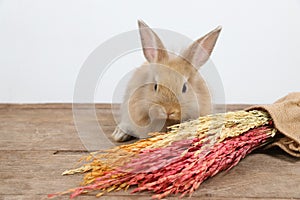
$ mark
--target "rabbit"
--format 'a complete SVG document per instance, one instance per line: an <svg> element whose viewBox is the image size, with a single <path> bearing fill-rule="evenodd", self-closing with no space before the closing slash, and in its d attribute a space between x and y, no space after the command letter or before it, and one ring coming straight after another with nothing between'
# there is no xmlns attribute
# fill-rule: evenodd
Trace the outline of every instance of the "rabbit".
<svg viewBox="0 0 300 200"><path fill-rule="evenodd" d="M183 52L181 56L170 55L165 48L157 34L142 21L138 20L139 31L144 55L147 61L136 69L128 83L120 110L121 114L120 120L112 135L113 139L118 142L122 142L137 138L143 138L148 136L147 133L154 132L166 132L168 126L209 114L212 112L212 106L210 92L204 80L198 71L201 66L204 65L209 58L222 28L218 27L199 39L195 41L187 48Z"/></svg>

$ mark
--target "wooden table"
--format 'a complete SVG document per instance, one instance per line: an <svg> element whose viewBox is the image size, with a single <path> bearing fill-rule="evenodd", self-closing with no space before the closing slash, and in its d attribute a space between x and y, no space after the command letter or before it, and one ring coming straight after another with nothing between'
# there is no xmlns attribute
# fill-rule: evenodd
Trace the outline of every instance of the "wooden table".
<svg viewBox="0 0 300 200"><path fill-rule="evenodd" d="M65 170L75 167L78 159L87 154L86 150L78 136L73 120L71 105L67 104L19 105L10 105L2 104L0 107L0 157L1 161L0 170L0 199L10 200L27 199L46 199L47 194L65 190L78 186L82 179L82 175L65 176L60 175ZM223 172L212 178L204 182L194 194L191 199L300 199L300 164L299 160L289 156L277 149L271 149L273 150L256 152L248 156L229 172ZM106 195L101 199L117 200L125 200L129 199L140 200L150 199L151 193L146 192L132 195L128 192L121 191ZM105 129L109 134L114 128L115 124L111 114L109 105L97 105L97 117L105 121ZM247 105L229 105L226 110L234 110L243 108ZM76 199L97 199L91 194L81 196ZM68 196L64 196L57 199L68 199ZM179 199L176 197L171 197L167 199Z"/></svg>

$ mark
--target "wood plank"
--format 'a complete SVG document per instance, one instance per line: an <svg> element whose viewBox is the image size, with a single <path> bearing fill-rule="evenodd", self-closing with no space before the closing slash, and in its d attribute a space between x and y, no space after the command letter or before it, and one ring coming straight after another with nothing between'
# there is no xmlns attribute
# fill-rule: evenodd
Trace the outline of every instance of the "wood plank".
<svg viewBox="0 0 300 200"><path fill-rule="evenodd" d="M199 189L194 193L193 197L210 198L222 198L224 197L241 198L245 197L250 198L300 198L300 163L295 159L280 153L273 154L269 152L269 154L258 153L249 155L234 168L230 171L221 173L203 183ZM54 151L0 151L0 154L2 162L0 168L0 176L2 183L0 189L0 195L45 195L69 189L79 185L82 175L60 176L65 169L76 167L76 161L84 155L84 153L54 154ZM108 194L108 196L114 196L118 197L131 194L128 192L122 191ZM132 196L147 195L151 195L151 193L144 192L139 194L135 194Z"/></svg>
<svg viewBox="0 0 300 200"><path fill-rule="evenodd" d="M127 195L111 196L103 196L100 198L96 198L89 195L83 195L78 197L77 196L76 200L89 200L93 199L108 200L150 200L149 195L131 196ZM26 200L33 200L35 199L44 200L48 199L43 195L0 195L0 199L11 200L21 200L19 199ZM244 198L224 197L206 197L200 199L221 200L290 200L292 199L286 198L259 198ZM61 197L56 199L64 200L68 200L70 198L66 196ZM190 197L185 199L192 200L199 200L199 197ZM178 200L178 197L169 197L166 199L171 200ZM299 200L298 198L294 198L293 200Z"/></svg>
<svg viewBox="0 0 300 200"><path fill-rule="evenodd" d="M39 104L34 107L34 105L29 105L9 105L4 109L0 109L0 131L1 135L0 146L0 150L58 150L66 150L70 149L75 150L83 150L84 148L78 136L78 133L75 126L73 118L73 113L68 104ZM109 138L114 129L116 124L111 111L108 104L98 105L104 109L97 109L96 112L99 122L107 138ZM232 106L228 106L228 110L243 109L247 105L234 105ZM96 120L87 118L84 120L89 121ZM90 132L96 132L91 127ZM111 140L111 142L117 145L119 144ZM53 108L58 105L57 109Z"/></svg>
<svg viewBox="0 0 300 200"><path fill-rule="evenodd" d="M74 168L78 159L87 154L86 149L79 137L74 123L72 110L70 104L42 104L40 105L0 105L0 180L2 181L0 187L0 199L43 199L47 194L65 190L76 186L81 182L82 175L66 176L61 176L61 173L66 169ZM254 153L248 156L229 172L224 172L206 181L201 185L200 189L195 192L193 199L296 199L300 199L300 161L289 156L281 151L272 149L268 151ZM96 110L97 117L109 139L110 133L114 130L115 124L110 108L111 105L99 105ZM101 199L149 199L151 193L144 193L131 195L127 192L123 191L109 194ZM250 105L231 105L227 107L227 111L234 110L240 110ZM83 195L80 199L91 199L92 195ZM89 123L92 120L87 117L84 120ZM64 196L59 199L68 199L68 196ZM179 199L176 197L171 197L167 199Z"/></svg>
<svg viewBox="0 0 300 200"><path fill-rule="evenodd" d="M10 104L0 103L0 109L72 109L72 103L52 103L32 104ZM252 105L253 104L228 104L224 105L216 105L217 108L223 107L225 106L229 111L232 110L243 109ZM117 108L119 107L119 104L114 104L112 107L112 104L106 103L96 103L92 105L94 105L96 109L103 109ZM82 109L83 108L92 106L91 105L91 104L81 104Z"/></svg>
<svg viewBox="0 0 300 200"><path fill-rule="evenodd" d="M72 109L72 103L51 103L27 104L10 104L0 103L0 109ZM111 108L111 104L107 103L99 103L95 104L95 106L96 108L101 109ZM82 104L82 107L90 107L90 104Z"/></svg>
<svg viewBox="0 0 300 200"><path fill-rule="evenodd" d="M0 135L1 133L0 146L0 150L41 150L46 149L50 150L67 149L84 149L79 139L73 122L71 110L65 110L57 109L53 110L47 109L10 109L6 110L0 110Z"/></svg>

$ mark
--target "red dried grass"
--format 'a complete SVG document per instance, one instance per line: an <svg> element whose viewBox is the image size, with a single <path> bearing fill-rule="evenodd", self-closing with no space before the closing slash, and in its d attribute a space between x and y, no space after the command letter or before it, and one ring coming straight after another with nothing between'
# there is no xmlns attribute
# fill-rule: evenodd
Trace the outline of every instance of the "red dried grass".
<svg viewBox="0 0 300 200"><path fill-rule="evenodd" d="M255 149L268 141L272 136L272 128L268 126L263 126L248 131L240 136L225 139L223 142L214 144L210 149L206 148L204 143L198 138L174 142L168 147L144 150L139 153L138 157L133 159L122 167L104 173L102 177L98 178L90 185L80 187L72 190L71 199L85 192L96 190L103 190L103 193L99 193L99 196L106 192L115 190L126 189L131 186L137 186L131 193L139 192L147 190L156 193L152 198L159 199L163 198L171 194L176 194L180 193L182 198L187 194L191 195L200 185L206 179L215 175L219 172L225 170L229 170L236 165L243 158Z"/></svg>

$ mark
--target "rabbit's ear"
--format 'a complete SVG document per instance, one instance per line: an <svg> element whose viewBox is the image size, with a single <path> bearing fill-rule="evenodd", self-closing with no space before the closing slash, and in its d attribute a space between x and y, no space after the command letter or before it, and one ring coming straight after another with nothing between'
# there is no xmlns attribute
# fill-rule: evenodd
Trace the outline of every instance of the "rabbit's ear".
<svg viewBox="0 0 300 200"><path fill-rule="evenodd" d="M153 63L158 62L163 60L168 59L168 54L163 44L155 32L144 23L143 21L139 20L138 19L138 23L141 40L143 51L145 57L149 63Z"/></svg>
<svg viewBox="0 0 300 200"><path fill-rule="evenodd" d="M191 45L188 48L183 54L183 57L192 64L195 68L199 69L202 65L206 63L210 56L216 43L218 37L222 28L221 26L220 26L215 29L204 36L197 40Z"/></svg>

